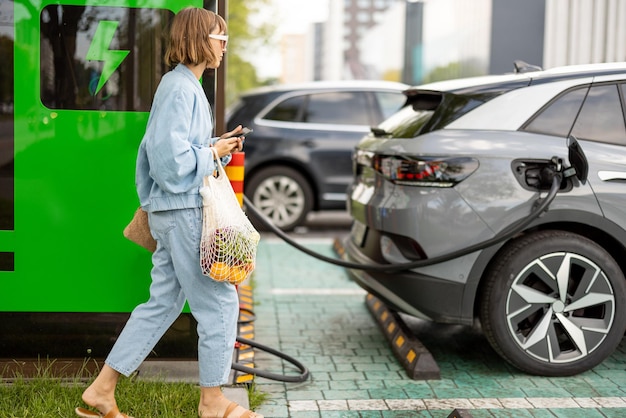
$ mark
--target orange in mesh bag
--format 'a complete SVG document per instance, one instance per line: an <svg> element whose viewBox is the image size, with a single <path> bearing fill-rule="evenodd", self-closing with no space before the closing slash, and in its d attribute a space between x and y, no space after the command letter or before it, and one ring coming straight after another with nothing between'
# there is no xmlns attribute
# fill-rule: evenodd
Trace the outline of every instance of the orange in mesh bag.
<svg viewBox="0 0 626 418"><path fill-rule="evenodd" d="M204 185L200 190L203 200L203 222L200 249L200 261L203 274L217 281L226 281L232 284L239 284L245 280L255 268L256 251L260 239L260 235L253 226L242 209L219 158L213 148L217 164L217 176L205 176Z"/></svg>

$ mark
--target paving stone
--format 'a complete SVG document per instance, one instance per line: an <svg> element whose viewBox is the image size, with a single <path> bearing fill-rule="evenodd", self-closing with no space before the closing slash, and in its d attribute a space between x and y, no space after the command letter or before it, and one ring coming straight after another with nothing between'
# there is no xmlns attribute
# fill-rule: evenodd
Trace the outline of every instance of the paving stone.
<svg viewBox="0 0 626 418"><path fill-rule="evenodd" d="M500 401L504 407L504 408L517 409L524 409L531 408L534 406L524 398L499 398Z"/></svg>
<svg viewBox="0 0 626 418"><path fill-rule="evenodd" d="M412 418L421 417L425 418L428 417L432 417L431 412L424 410L419 411L383 411L381 415L385 418Z"/></svg>
<svg viewBox="0 0 626 418"><path fill-rule="evenodd" d="M626 409L624 408L602 408L598 410L601 412L604 417L611 418L622 418L626 417Z"/></svg>
<svg viewBox="0 0 626 418"><path fill-rule="evenodd" d="M523 390L527 397L556 397L567 398L571 396L567 390L561 388L549 387L543 388L527 388L523 389Z"/></svg>
<svg viewBox="0 0 626 418"><path fill-rule="evenodd" d="M440 369L441 379L412 380L398 361L365 303L365 292L350 279L343 268L320 262L277 240L269 241L262 239L257 256L257 269L254 276L255 328L256 338L261 342L295 357L309 368L312 378L302 383L277 382L262 378L255 378L258 390L269 393L270 399L257 410L268 418L401 417L447 417L454 408L467 408L474 418L537 417L626 417L626 344L622 343L614 355L595 369L576 376L561 378L532 376L518 371L499 357L480 333L468 327L427 324L423 332L420 324L415 333L432 354ZM268 367L279 372L293 372L293 367L272 356L259 353L254 357L260 368ZM306 247L334 257L331 241L307 241Z"/></svg>
<svg viewBox="0 0 626 418"><path fill-rule="evenodd" d="M527 398L528 402L529 402L536 408L542 408L546 409L555 408L576 408L579 406L573 399L563 398L553 398L547 397L545 398Z"/></svg>
<svg viewBox="0 0 626 418"><path fill-rule="evenodd" d="M323 399L323 395L324 391L314 390L290 390L287 394L287 398L290 402L296 400L304 400L319 399Z"/></svg>
<svg viewBox="0 0 626 418"><path fill-rule="evenodd" d="M502 403L496 398L472 398L468 401L472 404L472 409L482 409L499 408L503 407Z"/></svg>
<svg viewBox="0 0 626 418"><path fill-rule="evenodd" d="M321 411L330 410L335 411L348 410L348 404L347 400L321 400L317 402L318 406Z"/></svg>
<svg viewBox="0 0 626 418"><path fill-rule="evenodd" d="M399 410L415 410L426 409L426 406L423 400L419 399L387 399L386 402L390 409Z"/></svg>
<svg viewBox="0 0 626 418"><path fill-rule="evenodd" d="M371 399L386 399L384 400L390 399L408 397L405 393L396 390L390 389L369 389L368 392Z"/></svg>
<svg viewBox="0 0 626 418"><path fill-rule="evenodd" d="M367 391L359 390L330 390L324 392L324 399L333 400L356 400L369 399L369 395Z"/></svg>
<svg viewBox="0 0 626 418"><path fill-rule="evenodd" d="M594 398L594 402L595 400L601 407L608 408L626 408L626 403L622 398L616 397L597 397L599 398Z"/></svg>
<svg viewBox="0 0 626 418"><path fill-rule="evenodd" d="M593 409L589 410L585 409L565 409L553 408L548 411L551 413L550 417L567 418L597 418L605 416L601 412ZM535 414L534 410L532 414ZM539 416L538 414L534 416Z"/></svg>
<svg viewBox="0 0 626 418"><path fill-rule="evenodd" d="M370 410L380 411L388 409L388 407L384 400L378 399L367 399L363 400L348 400L348 405L350 410L357 410L361 411Z"/></svg>
<svg viewBox="0 0 626 418"><path fill-rule="evenodd" d="M289 401L289 407L292 412L305 411L310 411L314 409L317 410L318 408L317 403L316 401L308 400L291 400L293 401Z"/></svg>

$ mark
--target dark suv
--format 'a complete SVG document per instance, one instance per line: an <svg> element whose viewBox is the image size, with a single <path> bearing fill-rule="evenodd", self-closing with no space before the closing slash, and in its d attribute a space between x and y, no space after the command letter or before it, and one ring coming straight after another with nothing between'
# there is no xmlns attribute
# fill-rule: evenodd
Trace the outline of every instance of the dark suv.
<svg viewBox="0 0 626 418"><path fill-rule="evenodd" d="M232 129L241 124L254 130L245 142L245 194L258 209L282 229L289 230L304 223L310 211L346 208L347 189L352 177L352 153L357 143L369 129L400 109L407 99L401 92L410 86L399 83L379 81L341 82L319 82L297 85L284 85L254 90L243 95L227 114L227 129ZM262 229L262 224L255 222L258 227Z"/></svg>
<svg viewBox="0 0 626 418"><path fill-rule="evenodd" d="M618 347L626 328L626 281L626 63L563 67L552 70L456 80L419 86L407 91L408 104L362 139L355 153L349 210L354 220L350 237L344 242L346 256L355 263L380 265L383 269L351 270L356 281L393 308L423 319L447 323L479 324L495 350L513 365L529 373L555 376L576 374L598 365Z"/></svg>

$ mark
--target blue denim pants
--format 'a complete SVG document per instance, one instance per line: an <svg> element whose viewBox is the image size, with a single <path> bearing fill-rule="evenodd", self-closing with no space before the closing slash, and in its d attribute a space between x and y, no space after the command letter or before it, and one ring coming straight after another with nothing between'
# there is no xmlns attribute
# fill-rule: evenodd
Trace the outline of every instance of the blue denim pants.
<svg viewBox="0 0 626 418"><path fill-rule="evenodd" d="M187 300L191 311L197 322L198 342L199 384L203 387L214 387L227 383L230 372L239 312L239 301L235 286L224 282L217 282L201 273L199 250L202 226L202 208L155 212L149 213L150 230L157 241L157 248L152 257L153 267L151 273L152 281L149 300L135 308L105 362L114 369L127 376L137 369L181 312Z"/></svg>

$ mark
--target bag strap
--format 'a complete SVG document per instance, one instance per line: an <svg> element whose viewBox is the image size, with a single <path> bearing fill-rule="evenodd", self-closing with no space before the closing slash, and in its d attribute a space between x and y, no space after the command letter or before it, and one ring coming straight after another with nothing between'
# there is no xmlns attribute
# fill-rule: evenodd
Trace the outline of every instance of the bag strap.
<svg viewBox="0 0 626 418"><path fill-rule="evenodd" d="M215 147L210 147L210 149L213 155L216 162L216 166L218 173L220 182L221 181L228 181L228 177L227 176L221 160ZM204 176L203 182L204 186L208 186L208 176Z"/></svg>

